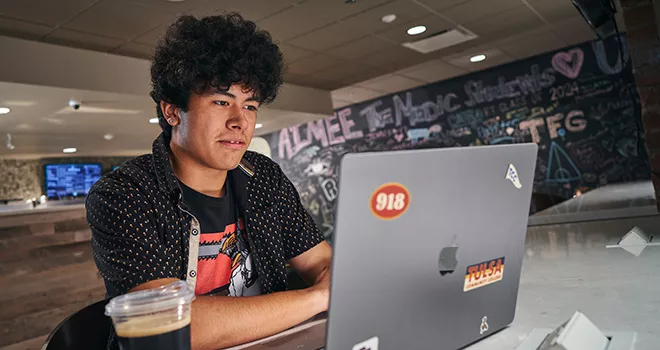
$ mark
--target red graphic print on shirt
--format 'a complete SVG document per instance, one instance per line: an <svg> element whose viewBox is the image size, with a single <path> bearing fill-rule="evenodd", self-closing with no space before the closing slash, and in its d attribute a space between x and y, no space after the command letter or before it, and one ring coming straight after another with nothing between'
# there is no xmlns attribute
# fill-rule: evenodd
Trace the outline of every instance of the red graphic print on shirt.
<svg viewBox="0 0 660 350"><path fill-rule="evenodd" d="M234 296L242 296L253 295L258 286L255 285L256 279L256 274L253 269L246 238L243 234L237 235L236 224L229 224L223 232L201 234L200 241L197 282L195 291L196 295L215 294ZM243 221L240 219L241 233L245 232Z"/></svg>

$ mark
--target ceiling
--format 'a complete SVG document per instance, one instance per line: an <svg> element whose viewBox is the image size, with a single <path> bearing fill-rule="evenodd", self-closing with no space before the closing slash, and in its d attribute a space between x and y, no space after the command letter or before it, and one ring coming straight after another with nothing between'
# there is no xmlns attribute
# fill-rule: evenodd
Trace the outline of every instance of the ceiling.
<svg viewBox="0 0 660 350"><path fill-rule="evenodd" d="M332 91L396 71L396 76L377 79L368 90L378 93L388 92L401 86L434 81L514 60L593 38L592 34L569 0L358 0L350 5L341 0L190 0L178 2L158 0L3 0L0 4L0 34L62 45L148 59L158 38L162 36L166 28L179 14L210 15L226 11L238 11L271 33L280 45L288 65L286 82ZM419 24L426 25L431 33L460 26L478 35L476 40L428 54L423 54L400 46L412 38L405 33L408 27ZM476 48L496 51L496 55L480 65L468 65L461 55ZM391 24L382 23L381 17L394 13L398 18Z"/></svg>
<svg viewBox="0 0 660 350"><path fill-rule="evenodd" d="M282 49L287 64L286 83L332 91L333 106L337 108L391 93L477 71L593 39L595 36L569 0L357 0L351 5L342 0L189 0L178 2L158 0L0 0L0 35L149 60L155 44L166 28L179 15L185 13L200 16L216 14L222 11L237 11L271 33ZM26 101L33 104L14 109L9 116L0 116L1 141L5 132L12 132L15 144L22 143L29 156L55 154L65 147L75 147L95 154L116 155L141 153L149 150L151 142L160 129L146 122L154 114L153 102L147 97L0 83L0 105ZM412 39L405 31L413 25L426 25L431 33L458 27L478 35L476 39L427 54L419 53L400 45ZM266 127L258 131L264 133L325 116L314 114L262 109L260 116ZM73 112L62 103L73 96L90 101L86 107L106 109L104 113L90 109ZM470 63L468 58L481 52L489 57L483 62ZM393 13L398 17L392 24L385 24L380 18ZM105 133L116 134L112 141L101 140ZM5 147L0 147L0 157L9 156ZM623 20L618 13L619 26L623 30Z"/></svg>
<svg viewBox="0 0 660 350"><path fill-rule="evenodd" d="M25 158L35 158L55 156L62 156L62 149L72 147L78 149L77 156L133 156L151 152L151 143L161 131L157 124L150 124L149 119L155 117L155 103L147 96L142 96L58 88L0 82L0 106L11 107L11 113L0 116L0 157ZM261 108L259 114L259 122L265 124L256 134L268 133L284 127L322 118L325 115ZM69 106L68 101L72 98L82 103L77 111ZM7 133L12 134L12 143L17 147L13 150L7 149ZM105 140L106 133L114 137L110 140Z"/></svg>

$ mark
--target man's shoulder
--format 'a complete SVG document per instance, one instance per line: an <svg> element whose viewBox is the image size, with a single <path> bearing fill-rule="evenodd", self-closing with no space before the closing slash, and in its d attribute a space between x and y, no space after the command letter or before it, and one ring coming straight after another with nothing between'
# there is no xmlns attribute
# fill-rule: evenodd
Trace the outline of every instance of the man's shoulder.
<svg viewBox="0 0 660 350"><path fill-rule="evenodd" d="M90 191L90 195L106 194L111 193L115 194L144 193L145 191L155 190L158 181L155 173L153 154L146 154L132 159L128 161L115 170L105 175L93 185Z"/></svg>
<svg viewBox="0 0 660 350"><path fill-rule="evenodd" d="M281 170L278 164L274 161L268 157L259 153L251 151L247 151L244 155L241 164L250 171L257 174L262 174L268 177L272 177L274 175L280 174Z"/></svg>
<svg viewBox="0 0 660 350"><path fill-rule="evenodd" d="M130 160L115 170L105 175L93 185L88 194L85 201L88 222L92 225L114 225L121 225L118 219L133 220L146 214L148 210L155 208L158 204L166 202L158 190L158 182L151 165L153 161L151 155L145 155ZM120 232L132 232L127 227Z"/></svg>

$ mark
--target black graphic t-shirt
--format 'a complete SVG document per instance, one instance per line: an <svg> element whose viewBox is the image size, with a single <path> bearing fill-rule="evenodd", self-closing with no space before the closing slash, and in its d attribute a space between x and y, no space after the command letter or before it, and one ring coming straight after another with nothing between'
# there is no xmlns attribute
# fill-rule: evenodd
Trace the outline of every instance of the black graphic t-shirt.
<svg viewBox="0 0 660 350"><path fill-rule="evenodd" d="M238 213L232 194L232 187L228 180L226 194L221 198L211 197L198 192L180 182L183 195L183 200L191 212L199 220L201 231L197 275L197 283L195 289L195 295L208 295L251 296L261 294L256 272L254 269L249 247L242 213Z"/></svg>

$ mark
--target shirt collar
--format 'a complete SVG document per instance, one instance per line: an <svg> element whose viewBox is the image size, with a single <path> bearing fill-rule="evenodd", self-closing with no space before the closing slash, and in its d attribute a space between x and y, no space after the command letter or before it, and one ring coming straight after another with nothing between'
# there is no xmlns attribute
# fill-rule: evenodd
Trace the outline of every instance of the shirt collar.
<svg viewBox="0 0 660 350"><path fill-rule="evenodd" d="M158 182L159 188L163 191L171 195L180 193L180 188L176 177L173 171L170 161L170 152L169 143L170 139L162 132L154 141L152 147L154 169ZM249 178L251 178L256 174L253 166L244 156L237 168Z"/></svg>

